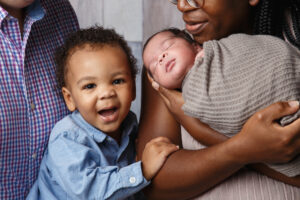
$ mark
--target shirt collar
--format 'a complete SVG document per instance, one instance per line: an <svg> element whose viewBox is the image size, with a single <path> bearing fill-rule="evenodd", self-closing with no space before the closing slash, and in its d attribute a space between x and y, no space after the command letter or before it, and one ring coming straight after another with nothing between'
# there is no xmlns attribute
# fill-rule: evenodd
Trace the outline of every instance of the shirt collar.
<svg viewBox="0 0 300 200"><path fill-rule="evenodd" d="M6 17L8 14L8 13L1 5L0 7L0 24L2 24L2 22Z"/></svg>
<svg viewBox="0 0 300 200"><path fill-rule="evenodd" d="M104 141L108 137L106 134L99 130L94 127L84 120L84 119L78 111L77 110L72 113L72 117L76 122L80 124L80 126L85 128L86 129L88 134L95 139L96 142L100 143ZM131 134L136 133L137 126L137 122L135 114L130 111L124 120L121 126L122 128L122 139L125 137L129 137Z"/></svg>
<svg viewBox="0 0 300 200"><path fill-rule="evenodd" d="M28 7L26 11L28 13L27 15L31 18L36 21L42 19L44 16L45 15L45 11L40 2L40 0L36 0L35 2L28 6Z"/></svg>
<svg viewBox="0 0 300 200"><path fill-rule="evenodd" d="M39 20L43 18L46 12L45 11L40 2L40 0L37 0L34 2L26 8L26 11L27 15L35 21ZM0 24L2 24L2 22L9 14L1 5L0 7Z"/></svg>

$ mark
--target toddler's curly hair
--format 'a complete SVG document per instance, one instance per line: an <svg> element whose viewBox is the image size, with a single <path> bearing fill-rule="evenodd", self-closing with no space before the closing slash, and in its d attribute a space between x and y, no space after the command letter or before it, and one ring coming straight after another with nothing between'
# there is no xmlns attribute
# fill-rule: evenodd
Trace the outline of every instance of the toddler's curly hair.
<svg viewBox="0 0 300 200"><path fill-rule="evenodd" d="M120 35L116 33L114 29L106 29L102 27L98 26L94 26L87 29L82 29L72 33L68 35L63 45L57 48L54 57L56 65L56 74L57 84L59 88L66 86L65 77L67 70L67 64L68 60L73 53L77 50L86 46L84 45L88 45L92 48L100 48L107 45L112 46L118 46L123 50L127 57L133 79L135 79L137 72L138 72L136 64L136 59L133 55L131 50L124 38Z"/></svg>

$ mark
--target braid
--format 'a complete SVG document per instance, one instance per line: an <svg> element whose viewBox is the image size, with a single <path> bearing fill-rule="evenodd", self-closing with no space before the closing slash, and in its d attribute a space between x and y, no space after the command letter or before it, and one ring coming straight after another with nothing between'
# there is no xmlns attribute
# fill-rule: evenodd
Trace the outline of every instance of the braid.
<svg viewBox="0 0 300 200"><path fill-rule="evenodd" d="M255 12L254 33L257 34L264 34L273 35L278 37L283 38L282 31L282 26L284 18L284 8L283 10L281 5L281 8L277 0L260 0L260 1L256 8Z"/></svg>
<svg viewBox="0 0 300 200"><path fill-rule="evenodd" d="M283 39L285 35L289 42L295 46L300 50L300 0L260 0L259 4L255 7L254 28L254 34L266 34L276 36ZM294 33L293 34L288 22L287 22L285 17L284 12L287 8L290 9L292 22L292 26Z"/></svg>
<svg viewBox="0 0 300 200"><path fill-rule="evenodd" d="M288 23L285 24L284 28L284 32L289 42L295 46L299 49L300 49L300 13L299 15L300 9L300 0L293 0L289 1L291 2L289 6L290 12L291 12L292 26L294 33L294 35L292 32L290 27Z"/></svg>

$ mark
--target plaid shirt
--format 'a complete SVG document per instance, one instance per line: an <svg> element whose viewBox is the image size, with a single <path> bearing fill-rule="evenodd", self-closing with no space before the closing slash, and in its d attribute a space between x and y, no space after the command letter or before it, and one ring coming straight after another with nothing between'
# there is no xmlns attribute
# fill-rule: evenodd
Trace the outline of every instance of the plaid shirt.
<svg viewBox="0 0 300 200"><path fill-rule="evenodd" d="M60 90L56 88L55 69L53 59L53 54L56 47L62 44L65 37L69 32L74 31L78 29L78 23L74 12L70 4L67 0L37 0L27 8L23 34L22 36L19 29L18 21L7 13L1 6L0 9L0 120L0 199L24 199L37 176L41 160L52 128L56 122L65 116L68 112L60 95Z"/></svg>

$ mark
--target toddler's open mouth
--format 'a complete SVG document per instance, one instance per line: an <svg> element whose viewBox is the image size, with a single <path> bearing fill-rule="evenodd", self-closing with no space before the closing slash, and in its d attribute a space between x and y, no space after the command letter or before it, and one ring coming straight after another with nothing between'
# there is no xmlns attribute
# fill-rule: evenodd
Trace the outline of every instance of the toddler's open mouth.
<svg viewBox="0 0 300 200"><path fill-rule="evenodd" d="M114 108L100 110L98 113L102 116L108 116L113 114L117 109L116 107L112 107Z"/></svg>
<svg viewBox="0 0 300 200"><path fill-rule="evenodd" d="M111 108L103 109L99 111L98 112L98 113L102 119L106 122L110 122L115 121L118 117L118 109L117 107L113 107Z"/></svg>

